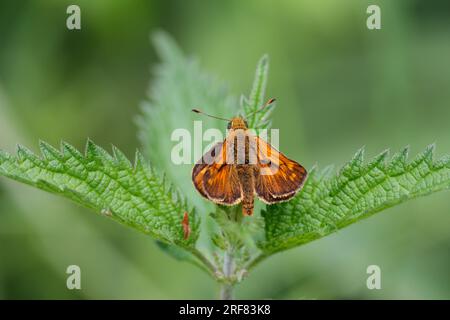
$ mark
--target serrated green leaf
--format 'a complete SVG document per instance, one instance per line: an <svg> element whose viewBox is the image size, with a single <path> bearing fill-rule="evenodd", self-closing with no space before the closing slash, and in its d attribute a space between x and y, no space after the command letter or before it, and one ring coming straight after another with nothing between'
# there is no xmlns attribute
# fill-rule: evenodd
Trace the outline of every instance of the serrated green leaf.
<svg viewBox="0 0 450 320"><path fill-rule="evenodd" d="M247 121L249 128L256 129L266 129L270 127L270 121L269 117L276 104L271 104L259 112L260 107L265 103L265 95L268 79L269 63L269 59L267 55L264 55L258 62L253 83L251 92L248 98L241 96L240 104L244 117Z"/></svg>
<svg viewBox="0 0 450 320"><path fill-rule="evenodd" d="M407 163L408 147L397 153L386 163L387 150L380 154L367 164L363 163L364 150L360 149L349 163L344 166L340 173L332 177L318 174L316 169L311 172L304 187L295 198L288 202L267 207L264 212L266 240L259 244L265 255L297 246L322 237L382 210L410 199L438 191L450 188L450 167L445 156L442 161L433 162L434 145L432 145L410 162Z"/></svg>
<svg viewBox="0 0 450 320"><path fill-rule="evenodd" d="M132 166L130 161L129 160L122 151L121 151L116 147L113 144L112 148L113 152L113 156L115 160L116 165L121 169L125 170L125 171L130 168ZM162 184L164 185L164 180L162 180Z"/></svg>
<svg viewBox="0 0 450 320"><path fill-rule="evenodd" d="M187 197L189 201L202 211L210 211L212 206L200 198L192 185L191 178L192 165L202 156L202 151L211 142L203 141L203 136L194 136L193 126L195 121L200 121L203 133L210 128L221 129L225 137L226 123L222 121L206 117L192 112L192 108L198 108L205 112L215 115L229 118L236 115L238 106L235 98L229 94L226 86L215 78L202 70L197 60L185 56L185 55L172 38L165 33L160 32L153 35L152 39L161 62L155 70L155 75L148 92L148 99L142 105L142 113L137 120L139 131L139 138L143 146L144 153L154 166L167 174L167 178L172 181ZM176 129L186 130L191 134L190 139L192 151L189 164L175 164L171 156L171 150L179 142L171 140L172 134ZM194 151L194 143L199 143L202 148L199 153Z"/></svg>
<svg viewBox="0 0 450 320"><path fill-rule="evenodd" d="M199 222L195 211L189 209L186 203L179 193L167 191L167 187L153 171L140 153L136 152L136 165L132 167L124 155L115 147L114 152L114 157L89 140L86 147L86 156L82 154L72 146L63 142L61 152L44 142L40 142L43 158L38 157L26 148L18 146L17 159L5 152L0 152L0 175L31 185L46 191L64 196L86 207L94 209L99 213L107 212L111 218L148 234L161 241L190 249L194 247L199 234ZM189 218L191 222L191 234L188 240L183 240L183 229L181 223L184 212L189 212Z"/></svg>

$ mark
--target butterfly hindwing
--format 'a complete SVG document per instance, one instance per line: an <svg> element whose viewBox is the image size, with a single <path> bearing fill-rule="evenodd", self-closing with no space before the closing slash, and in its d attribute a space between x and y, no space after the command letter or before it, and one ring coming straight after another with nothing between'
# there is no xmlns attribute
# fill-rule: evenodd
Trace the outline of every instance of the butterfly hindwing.
<svg viewBox="0 0 450 320"><path fill-rule="evenodd" d="M256 136L252 148L252 152L256 152L257 164L254 171L255 181L255 193L261 200L269 204L288 200L293 197L296 193L303 185L307 176L306 169L296 162L288 158L273 148L267 142Z"/></svg>
<svg viewBox="0 0 450 320"><path fill-rule="evenodd" d="M236 169L234 166L225 164L220 166L214 166L205 172L203 183L204 188L209 199L213 200L213 201L223 205L234 205L238 203L242 200L242 192Z"/></svg>

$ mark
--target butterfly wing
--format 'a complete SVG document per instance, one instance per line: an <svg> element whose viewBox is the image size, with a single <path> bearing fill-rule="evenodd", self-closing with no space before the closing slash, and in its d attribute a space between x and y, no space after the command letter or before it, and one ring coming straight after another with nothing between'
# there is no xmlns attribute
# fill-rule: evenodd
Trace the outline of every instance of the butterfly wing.
<svg viewBox="0 0 450 320"><path fill-rule="evenodd" d="M202 196L219 204L226 205L234 205L240 202L243 196L236 168L232 165L226 163L226 140L222 143L218 143L207 152L203 156L196 164L193 169L192 175L192 179L195 187Z"/></svg>
<svg viewBox="0 0 450 320"><path fill-rule="evenodd" d="M251 147L252 152L256 153L257 164L254 171L255 181L255 193L262 201L268 204L272 204L278 202L285 201L293 197L302 187L307 177L307 172L305 168L296 162L289 159L281 153L276 150L269 144L257 136L254 136L254 142Z"/></svg>

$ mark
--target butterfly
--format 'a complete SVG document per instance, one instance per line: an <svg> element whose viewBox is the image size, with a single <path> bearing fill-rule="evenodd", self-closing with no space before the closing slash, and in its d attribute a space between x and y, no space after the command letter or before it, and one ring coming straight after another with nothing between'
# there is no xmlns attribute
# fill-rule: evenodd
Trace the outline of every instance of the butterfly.
<svg viewBox="0 0 450 320"><path fill-rule="evenodd" d="M265 141L249 130L247 122L244 118L239 116L231 119L225 119L207 114L197 109L192 109L197 113L202 113L210 117L228 121L228 134L225 140L216 144L208 151L201 158L195 165L192 171L192 181L197 191L205 198L221 205L230 206L236 205L241 203L243 215L252 215L254 208L254 197L256 196L266 204L273 204L291 199L302 187L307 177L307 170L298 163L288 158ZM276 99L270 99L265 105L256 111L256 113L273 103Z"/></svg>

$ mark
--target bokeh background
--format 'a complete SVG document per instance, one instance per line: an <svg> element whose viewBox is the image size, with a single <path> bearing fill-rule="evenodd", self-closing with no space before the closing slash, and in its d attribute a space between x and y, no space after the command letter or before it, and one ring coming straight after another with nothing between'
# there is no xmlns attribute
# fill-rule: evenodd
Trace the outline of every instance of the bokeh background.
<svg viewBox="0 0 450 320"><path fill-rule="evenodd" d="M101 1L34 0L36 1L0 1L0 148L12 152L18 142L36 150L39 138L56 145L63 139L82 149L88 136L107 149L111 142L131 156L139 145L134 121L151 79L150 67L158 62L148 34L161 29L168 31L188 55L197 56L204 68L228 83L231 91L238 95L249 92L256 62L263 53L270 54L271 66L268 93L279 101L272 125L281 129L281 150L306 166L334 164L341 166L364 144L370 157L387 148L397 150L409 143L413 155L436 141L438 156L450 152L450 2L413 0L381 1L351 0L231 1ZM151 239L55 196L0 178L0 298L4 299L175 298L217 298L217 285L194 266L176 261L159 250ZM237 290L237 298L340 299L450 299L450 195L444 192L409 202L346 228L331 236L274 256L257 267ZM65 269L70 264L80 265L82 272L82 290L67 291ZM82 31L69 31L66 27L66 7L76 3L81 7ZM381 5L382 29L373 31L366 29L366 9L369 4ZM371 264L380 265L382 272L382 290L366 289L366 267Z"/></svg>

